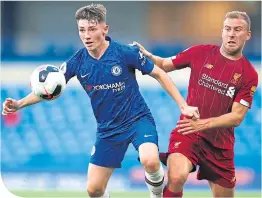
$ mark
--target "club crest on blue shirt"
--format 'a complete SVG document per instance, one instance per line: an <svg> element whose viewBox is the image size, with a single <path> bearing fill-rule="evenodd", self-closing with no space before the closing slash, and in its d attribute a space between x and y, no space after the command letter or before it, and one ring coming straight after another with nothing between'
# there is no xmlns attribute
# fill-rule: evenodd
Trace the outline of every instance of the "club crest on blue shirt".
<svg viewBox="0 0 262 198"><path fill-rule="evenodd" d="M117 66L113 66L111 70L111 73L115 76L119 76L122 72L122 68L120 66L116 65Z"/></svg>

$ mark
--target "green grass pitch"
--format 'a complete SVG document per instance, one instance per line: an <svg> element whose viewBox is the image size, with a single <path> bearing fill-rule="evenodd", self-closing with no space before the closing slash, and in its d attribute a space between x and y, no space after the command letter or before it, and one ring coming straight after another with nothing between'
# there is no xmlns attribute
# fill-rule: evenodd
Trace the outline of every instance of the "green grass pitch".
<svg viewBox="0 0 262 198"><path fill-rule="evenodd" d="M41 197L70 197L74 198L81 197L88 197L87 193L83 192L65 191L10 191L14 194L21 197L35 197L33 198ZM128 192L110 192L110 197L113 198L129 198L127 197L134 198L138 198L147 197L149 198L149 193L145 191L132 191ZM211 193L207 191L202 192L200 191L195 192L191 191L187 192L185 190L183 198L186 197L200 198L201 197L212 197ZM236 197L261 197L261 192L236 192L235 198Z"/></svg>

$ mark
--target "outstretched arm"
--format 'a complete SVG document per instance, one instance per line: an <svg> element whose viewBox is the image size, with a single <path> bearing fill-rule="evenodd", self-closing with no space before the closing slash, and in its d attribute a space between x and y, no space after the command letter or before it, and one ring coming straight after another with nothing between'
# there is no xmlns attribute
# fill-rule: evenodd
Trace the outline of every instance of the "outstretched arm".
<svg viewBox="0 0 262 198"><path fill-rule="evenodd" d="M177 103L183 115L189 116L190 117L199 118L199 112L197 107L192 107L188 106L186 102L173 82L165 72L161 69L156 66L155 65L150 75L151 76L157 80L161 85L170 95Z"/></svg>
<svg viewBox="0 0 262 198"><path fill-rule="evenodd" d="M24 107L38 103L42 100L36 96L32 93L30 93L25 97L17 101L11 98L8 98L4 101L3 106L2 115L8 115L13 113Z"/></svg>
<svg viewBox="0 0 262 198"><path fill-rule="evenodd" d="M169 72L175 70L174 63L173 65L172 59L171 57L167 58L164 58L154 55L150 52L145 49L142 45L137 42L133 42L133 46L134 45L138 46L140 51L146 56L152 60L156 66L157 66L166 72Z"/></svg>
<svg viewBox="0 0 262 198"><path fill-rule="evenodd" d="M237 102L234 102L232 108L232 112L216 117L205 119L193 120L189 119L179 120L177 126L177 128L181 128L177 131L185 135L188 134L203 131L205 131L209 129L218 128L227 128L236 127L240 125L244 118L249 108Z"/></svg>
<svg viewBox="0 0 262 198"><path fill-rule="evenodd" d="M169 72L180 69L187 68L187 67L191 68L195 67L193 65L194 59L203 54L204 47L202 46L204 45L191 46L193 47L188 48L182 52L179 53L175 56L164 58L154 55L148 51L140 44L136 42L133 42L133 45L136 45L143 54L149 58L159 67L163 70L167 72Z"/></svg>

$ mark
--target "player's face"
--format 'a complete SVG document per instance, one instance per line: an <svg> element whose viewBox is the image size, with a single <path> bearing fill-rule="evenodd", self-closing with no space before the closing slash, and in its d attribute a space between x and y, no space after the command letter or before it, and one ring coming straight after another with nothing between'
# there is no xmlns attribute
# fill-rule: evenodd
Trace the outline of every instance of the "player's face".
<svg viewBox="0 0 262 198"><path fill-rule="evenodd" d="M223 49L227 54L231 55L235 55L241 53L242 53L242 51L246 41L250 39L251 35L251 33L248 29L248 25L245 20L241 19L235 19L227 18L224 22L224 26L222 32L222 45Z"/></svg>
<svg viewBox="0 0 262 198"><path fill-rule="evenodd" d="M81 39L85 47L90 51L96 50L105 40L105 37L108 32L108 25L107 25L104 23L98 23L97 21L93 21L83 20L82 19L78 21L78 27L80 39Z"/></svg>

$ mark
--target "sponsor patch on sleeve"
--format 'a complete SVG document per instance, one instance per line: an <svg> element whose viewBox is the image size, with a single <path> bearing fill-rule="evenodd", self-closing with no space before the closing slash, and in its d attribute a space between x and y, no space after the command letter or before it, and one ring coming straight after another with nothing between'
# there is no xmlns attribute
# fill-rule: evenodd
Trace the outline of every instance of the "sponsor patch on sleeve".
<svg viewBox="0 0 262 198"><path fill-rule="evenodd" d="M240 100L240 104L241 104L247 107L251 107L250 106L249 102L246 101L242 99Z"/></svg>

